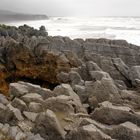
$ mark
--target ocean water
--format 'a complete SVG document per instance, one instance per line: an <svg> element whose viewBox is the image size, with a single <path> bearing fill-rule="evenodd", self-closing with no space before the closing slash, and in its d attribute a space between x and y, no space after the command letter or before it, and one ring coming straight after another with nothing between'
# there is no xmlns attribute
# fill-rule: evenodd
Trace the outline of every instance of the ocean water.
<svg viewBox="0 0 140 140"><path fill-rule="evenodd" d="M130 43L138 45L140 45L140 18L136 17L90 17L86 18L76 17L52 17L48 20L32 21L20 22L8 23L8 24L16 26L19 26L25 24L38 28L42 25L44 25L46 28L50 36L68 36L73 39L78 38L84 38L82 39L91 38L99 38L118 39L122 39L126 40Z"/></svg>

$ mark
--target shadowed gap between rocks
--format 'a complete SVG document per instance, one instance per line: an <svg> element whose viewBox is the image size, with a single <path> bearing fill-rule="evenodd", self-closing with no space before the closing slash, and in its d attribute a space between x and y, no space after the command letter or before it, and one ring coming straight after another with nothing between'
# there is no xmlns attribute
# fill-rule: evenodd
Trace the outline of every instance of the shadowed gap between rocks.
<svg viewBox="0 0 140 140"><path fill-rule="evenodd" d="M46 88L52 90L57 86L60 84L58 83L54 83L54 84L44 80L37 78L33 79L35 78L30 78L25 76L19 77L15 77L14 75L9 77L5 80L8 84L9 85L11 83L21 81L30 83L34 84L39 85L44 88Z"/></svg>

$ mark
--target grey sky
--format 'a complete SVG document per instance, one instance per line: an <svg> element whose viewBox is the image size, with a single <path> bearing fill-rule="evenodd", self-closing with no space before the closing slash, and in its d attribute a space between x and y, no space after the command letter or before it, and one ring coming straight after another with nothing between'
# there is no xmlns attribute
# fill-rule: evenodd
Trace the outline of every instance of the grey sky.
<svg viewBox="0 0 140 140"><path fill-rule="evenodd" d="M41 13L46 14L50 16L140 16L140 0L0 0L0 9L12 10L13 11L28 13Z"/></svg>

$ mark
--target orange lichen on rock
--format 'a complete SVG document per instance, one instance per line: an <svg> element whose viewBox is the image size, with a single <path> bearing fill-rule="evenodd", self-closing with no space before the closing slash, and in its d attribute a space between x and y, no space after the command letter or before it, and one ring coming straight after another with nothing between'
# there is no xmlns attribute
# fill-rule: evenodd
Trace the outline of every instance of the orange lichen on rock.
<svg viewBox="0 0 140 140"><path fill-rule="evenodd" d="M50 51L46 51L41 54L37 56L35 55L33 51L31 51L28 47L21 45L23 44L18 43L14 42L16 43L12 43L12 46L4 47L4 54L6 54L4 60L5 58L5 63L4 65L0 65L0 78L1 76L0 85L0 91L5 94L8 95L8 84L11 82L15 82L20 80L29 79L33 81L37 80L41 80L43 83L43 84L47 86L48 83L53 84L58 84L58 82L56 76L59 72L63 71L67 72L70 70L70 66L69 61L63 53Z"/></svg>

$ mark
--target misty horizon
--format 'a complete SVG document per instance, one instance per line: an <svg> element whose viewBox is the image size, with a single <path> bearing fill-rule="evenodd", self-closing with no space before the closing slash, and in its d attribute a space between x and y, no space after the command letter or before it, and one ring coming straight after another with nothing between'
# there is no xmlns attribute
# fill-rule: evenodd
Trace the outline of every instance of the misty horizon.
<svg viewBox="0 0 140 140"><path fill-rule="evenodd" d="M4 11L13 13L14 14L22 14L37 15L45 15L49 17L68 17L66 16L73 17L127 17L125 18L130 17L135 17L133 18L137 17L135 18L139 17L138 18L140 17L139 15L119 15L121 16L117 15L93 15L87 16L89 15L82 15L84 16L80 15L73 15L75 16L69 15L48 15L48 14L44 12L45 13L35 12L25 12L27 11L23 12L15 11L7 9L0 9L0 11Z"/></svg>
<svg viewBox="0 0 140 140"><path fill-rule="evenodd" d="M117 17L128 17L132 16L134 17L138 17L140 16L140 12L139 8L140 4L140 1L136 0L103 0L105 1L99 0L46 0L26 0L22 1L16 0L9 1L11 0L0 0L1 4L0 5L0 9L5 10L11 11L19 13L32 14L45 14L49 16L66 16L87 17L85 16L92 17Z"/></svg>

